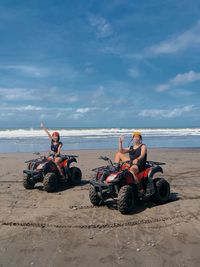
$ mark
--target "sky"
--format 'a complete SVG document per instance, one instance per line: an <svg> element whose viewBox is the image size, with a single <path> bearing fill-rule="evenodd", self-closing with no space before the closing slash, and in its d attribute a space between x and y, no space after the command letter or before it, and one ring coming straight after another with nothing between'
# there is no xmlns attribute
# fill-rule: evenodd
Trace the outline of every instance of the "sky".
<svg viewBox="0 0 200 267"><path fill-rule="evenodd" d="M73 0L0 0L0 128L8 128L39 127L42 120L47 127L132 127L200 127L200 11L200 1L156 0L95 0Z"/></svg>

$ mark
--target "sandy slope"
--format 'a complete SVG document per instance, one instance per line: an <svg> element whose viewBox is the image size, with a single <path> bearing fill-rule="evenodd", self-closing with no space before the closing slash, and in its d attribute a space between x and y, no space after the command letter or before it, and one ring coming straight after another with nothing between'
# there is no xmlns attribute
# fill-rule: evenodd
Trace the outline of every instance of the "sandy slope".
<svg viewBox="0 0 200 267"><path fill-rule="evenodd" d="M80 186L51 194L43 191L40 186L32 191L25 190L22 185L22 171L25 167L24 160L34 157L30 154L0 154L0 267L17 266L60 266L151 266L200 266L200 186L199 168L200 149L151 149L149 153L148 159L167 162L164 168L164 176L170 182L172 191L172 199L178 196L179 200L170 202L161 206L156 206L150 203L140 206L135 214L123 216L117 210L105 206L97 208L91 206L88 196L88 186L87 181ZM102 164L98 158L101 154L113 157L114 151L84 151L79 152L79 166L82 170L84 180L92 179L91 169Z"/></svg>

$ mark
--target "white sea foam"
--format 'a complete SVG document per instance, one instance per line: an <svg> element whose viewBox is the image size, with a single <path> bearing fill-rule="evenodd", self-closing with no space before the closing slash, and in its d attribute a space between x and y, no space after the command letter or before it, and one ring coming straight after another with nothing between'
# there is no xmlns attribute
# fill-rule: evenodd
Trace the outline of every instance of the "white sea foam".
<svg viewBox="0 0 200 267"><path fill-rule="evenodd" d="M81 137L90 138L105 137L103 138L110 137L114 137L122 135L129 136L130 136L133 131L137 130L141 131L141 132L144 137L169 136L200 136L200 128L182 128L174 129L176 128L154 129L137 129L117 128L103 128L99 129L56 129L50 130L51 134L54 131L59 131L61 137ZM46 133L42 130L38 129L16 129L14 130L9 129L5 130L0 130L0 138L21 138L46 137Z"/></svg>

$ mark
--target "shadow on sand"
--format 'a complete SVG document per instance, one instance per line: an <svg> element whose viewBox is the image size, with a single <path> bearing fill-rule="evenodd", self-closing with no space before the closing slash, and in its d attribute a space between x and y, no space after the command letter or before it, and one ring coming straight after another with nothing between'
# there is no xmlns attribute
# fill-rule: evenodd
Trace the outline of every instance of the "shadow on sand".
<svg viewBox="0 0 200 267"><path fill-rule="evenodd" d="M146 209L150 209L156 206L166 205L172 202L180 200L178 193L174 192L172 194L171 192L169 199L166 203L162 204L156 204L151 198L145 199L137 199L135 205L136 203L134 210L130 213L128 215L141 213L142 212L146 210ZM105 203L105 204L109 209L113 209L117 210L117 201L112 199L108 199Z"/></svg>
<svg viewBox="0 0 200 267"><path fill-rule="evenodd" d="M82 187L88 184L89 184L89 180L82 180L80 184L75 186L72 185L68 183L62 183L64 184L59 183L57 189L53 192L51 193L56 193L64 191L69 189ZM41 191L45 191L42 184L43 183L39 183L35 185L34 189L40 190Z"/></svg>

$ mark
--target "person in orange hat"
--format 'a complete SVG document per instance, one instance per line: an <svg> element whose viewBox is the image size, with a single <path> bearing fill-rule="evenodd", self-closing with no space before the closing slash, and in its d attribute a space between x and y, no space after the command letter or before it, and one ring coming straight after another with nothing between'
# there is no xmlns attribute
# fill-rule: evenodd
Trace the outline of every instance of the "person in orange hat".
<svg viewBox="0 0 200 267"><path fill-rule="evenodd" d="M142 136L140 132L133 132L132 136L133 138L133 146L126 148L123 147L123 137L120 137L119 140L119 151L116 153L115 158L115 163L116 165L120 163L120 161L131 161L131 165L130 172L132 173L137 184L139 182L136 176L137 173L141 172L144 168L146 164L147 156L147 149L146 145L142 143ZM125 154L129 154L129 156L128 156Z"/></svg>
<svg viewBox="0 0 200 267"><path fill-rule="evenodd" d="M60 134L57 132L53 132L52 135L50 133L47 128L46 129L43 123L41 123L41 127L46 133L51 141L51 147L50 156L51 154L54 158L54 161L57 166L58 169L62 178L65 178L61 169L59 165L59 164L62 160L61 155L61 149L64 143L60 142Z"/></svg>

